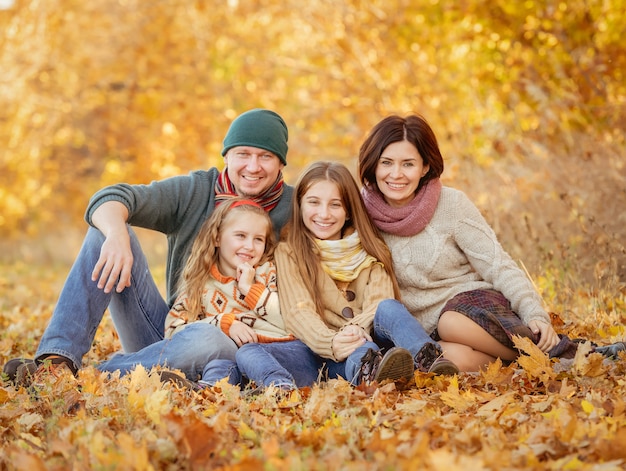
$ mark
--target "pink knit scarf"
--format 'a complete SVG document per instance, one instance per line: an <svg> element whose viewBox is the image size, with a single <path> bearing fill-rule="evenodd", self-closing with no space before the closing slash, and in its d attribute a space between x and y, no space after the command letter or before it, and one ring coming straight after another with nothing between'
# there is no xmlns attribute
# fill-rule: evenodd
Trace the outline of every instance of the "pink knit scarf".
<svg viewBox="0 0 626 471"><path fill-rule="evenodd" d="M383 232L401 236L412 236L421 232L428 224L434 215L440 196L442 185L439 179L433 179L423 186L411 202L399 209L388 205L380 193L368 187L363 187L362 194L367 210L375 225Z"/></svg>

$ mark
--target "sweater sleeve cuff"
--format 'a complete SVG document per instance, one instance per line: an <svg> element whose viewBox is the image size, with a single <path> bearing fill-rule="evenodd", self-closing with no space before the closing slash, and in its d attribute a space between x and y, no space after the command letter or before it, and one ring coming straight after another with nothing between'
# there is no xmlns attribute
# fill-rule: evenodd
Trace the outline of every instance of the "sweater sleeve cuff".
<svg viewBox="0 0 626 471"><path fill-rule="evenodd" d="M261 283L254 283L250 288L245 298L245 302L250 309L254 309L255 308L265 289L265 285Z"/></svg>
<svg viewBox="0 0 626 471"><path fill-rule="evenodd" d="M233 323L236 319L236 316L233 314L227 314L222 316L220 323L220 327L223 332L228 336L230 336L229 332L231 327Z"/></svg>
<svg viewBox="0 0 626 471"><path fill-rule="evenodd" d="M121 203L125 206L130 210L128 200L120 195L110 194L97 199L96 201L90 204L86 212L85 217L86 222L92 226L93 226L92 217L93 214L96 210L99 207L103 204L110 201L116 201Z"/></svg>

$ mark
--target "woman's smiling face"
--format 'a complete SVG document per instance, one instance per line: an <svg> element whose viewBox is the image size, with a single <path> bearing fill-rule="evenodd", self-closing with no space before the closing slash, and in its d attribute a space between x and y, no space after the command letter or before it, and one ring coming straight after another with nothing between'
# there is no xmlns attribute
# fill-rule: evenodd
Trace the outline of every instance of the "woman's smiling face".
<svg viewBox="0 0 626 471"><path fill-rule="evenodd" d="M408 141L404 140L387 145L379 158L375 173L377 186L388 204L393 207L402 207L409 203L414 197L421 178L428 172L429 168L423 161L416 147Z"/></svg>

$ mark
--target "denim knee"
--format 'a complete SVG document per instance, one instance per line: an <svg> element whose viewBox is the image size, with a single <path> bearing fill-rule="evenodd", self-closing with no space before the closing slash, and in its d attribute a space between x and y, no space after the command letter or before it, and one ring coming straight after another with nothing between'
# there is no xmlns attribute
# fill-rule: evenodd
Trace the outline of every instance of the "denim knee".
<svg viewBox="0 0 626 471"><path fill-rule="evenodd" d="M223 359L217 359L209 362L205 367L202 374L201 384L209 386L214 386L219 381L225 378L227 378L229 384L236 385L242 385L242 381L243 379L240 371L235 361Z"/></svg>
<svg viewBox="0 0 626 471"><path fill-rule="evenodd" d="M399 301L395 299L385 299L378 304L375 314L375 321L381 321L381 319L385 319L389 316L393 316L396 317L405 313L410 314L404 305Z"/></svg>
<svg viewBox="0 0 626 471"><path fill-rule="evenodd" d="M237 350L237 344L225 334L216 326L203 322L194 322L173 336L181 336L176 340L182 341L196 350L198 356L206 356L208 361L219 358L234 361Z"/></svg>

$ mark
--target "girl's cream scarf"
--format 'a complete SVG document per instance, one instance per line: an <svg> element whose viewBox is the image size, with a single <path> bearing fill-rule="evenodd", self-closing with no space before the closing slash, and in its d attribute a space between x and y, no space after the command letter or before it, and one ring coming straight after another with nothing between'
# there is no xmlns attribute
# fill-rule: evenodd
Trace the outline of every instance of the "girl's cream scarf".
<svg viewBox="0 0 626 471"><path fill-rule="evenodd" d="M367 253L362 246L358 233L355 230L353 233L341 239L335 240L327 240L315 239L316 243L320 250L321 261L324 271L333 279L337 281L345 281L350 282L357 278L362 270L378 262L375 258Z"/></svg>

